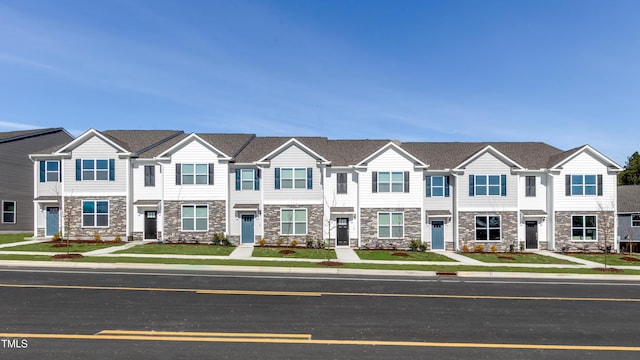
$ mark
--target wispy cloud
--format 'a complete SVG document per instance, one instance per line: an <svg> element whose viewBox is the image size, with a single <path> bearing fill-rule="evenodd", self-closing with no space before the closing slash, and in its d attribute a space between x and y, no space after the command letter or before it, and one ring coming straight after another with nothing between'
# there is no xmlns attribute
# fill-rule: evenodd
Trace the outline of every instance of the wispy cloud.
<svg viewBox="0 0 640 360"><path fill-rule="evenodd" d="M24 123L20 123L4 121L0 121L0 128L13 131L18 130L25 130L37 128L42 127L36 125Z"/></svg>

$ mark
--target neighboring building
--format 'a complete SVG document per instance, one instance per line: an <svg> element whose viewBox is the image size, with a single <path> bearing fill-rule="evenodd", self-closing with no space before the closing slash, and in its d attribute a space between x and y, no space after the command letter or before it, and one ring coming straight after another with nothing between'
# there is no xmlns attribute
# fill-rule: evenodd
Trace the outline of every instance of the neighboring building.
<svg viewBox="0 0 640 360"><path fill-rule="evenodd" d="M622 186L618 186L617 203L617 215L618 223L617 230L621 251L627 251L640 252L640 185L626 185Z"/></svg>
<svg viewBox="0 0 640 360"><path fill-rule="evenodd" d="M29 161L29 154L54 146L69 142L73 137L61 128L40 129L8 132L0 132L0 154L2 154L0 165L3 169L0 173L0 233L31 232L34 224L33 219L34 213L33 209L34 179L33 167Z"/></svg>
<svg viewBox="0 0 640 360"><path fill-rule="evenodd" d="M55 228L49 229L49 209L62 206L67 220L56 219L72 237L90 237L93 233L139 239L190 240L207 241L215 233L224 233L235 243L253 244L263 237L268 243L296 240L299 244L320 239L329 240L332 246L406 248L412 240L422 241L432 250L458 250L464 245L472 247L482 243L488 251L493 245L502 251L512 248L561 250L604 249L605 245L617 247L615 221L617 164L587 145L566 151L541 143L436 143L420 142L404 143L388 140L332 140L322 137L260 137L250 134L185 134L179 131L98 131L91 129L72 142L50 153L33 155L33 159L58 159L65 174L55 194L48 188L38 187L35 199L41 215L34 229L41 236L50 236Z"/></svg>

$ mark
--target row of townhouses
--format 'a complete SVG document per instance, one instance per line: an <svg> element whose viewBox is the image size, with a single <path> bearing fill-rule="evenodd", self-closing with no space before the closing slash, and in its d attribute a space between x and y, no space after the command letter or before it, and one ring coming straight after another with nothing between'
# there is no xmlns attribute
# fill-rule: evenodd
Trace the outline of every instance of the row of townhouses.
<svg viewBox="0 0 640 360"><path fill-rule="evenodd" d="M333 140L322 137L263 137L250 134L204 134L165 130L127 130L99 131L91 129L66 144L32 154L34 186L34 234L41 237L61 233L73 239L92 238L97 233L104 239L120 236L124 239L147 240L210 240L214 233L225 233L235 244L253 244L263 237L270 244L283 237L304 244L307 239L327 239L332 246L406 248L412 240L421 240L432 250L455 250L479 244L504 250L513 247L531 249L572 250L618 248L616 216L616 174L621 170L620 166L587 144L567 151L539 142L456 143L452 142L401 142L389 140Z"/></svg>

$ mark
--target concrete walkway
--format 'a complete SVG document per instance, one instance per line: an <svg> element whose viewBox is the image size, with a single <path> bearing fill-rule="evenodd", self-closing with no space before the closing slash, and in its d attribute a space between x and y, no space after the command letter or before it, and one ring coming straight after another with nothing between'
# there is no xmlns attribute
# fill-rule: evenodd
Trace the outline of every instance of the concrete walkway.
<svg viewBox="0 0 640 360"><path fill-rule="evenodd" d="M358 256L353 249L349 248L336 247L335 250L337 261L345 263L349 263L360 262L362 261Z"/></svg>
<svg viewBox="0 0 640 360"><path fill-rule="evenodd" d="M233 259L251 259L254 247L250 245L241 245L237 247L236 247L232 253L228 256L228 258Z"/></svg>
<svg viewBox="0 0 640 360"><path fill-rule="evenodd" d="M99 256L107 254L111 254L121 250L125 250L136 246L145 243L142 241L133 241L120 246L113 246L88 252L83 253L83 256Z"/></svg>
<svg viewBox="0 0 640 360"><path fill-rule="evenodd" d="M591 268L603 267L603 264L586 260L576 257L569 256L561 254L546 250L539 250L534 253L542 255L551 257L568 261L581 264L587 266Z"/></svg>

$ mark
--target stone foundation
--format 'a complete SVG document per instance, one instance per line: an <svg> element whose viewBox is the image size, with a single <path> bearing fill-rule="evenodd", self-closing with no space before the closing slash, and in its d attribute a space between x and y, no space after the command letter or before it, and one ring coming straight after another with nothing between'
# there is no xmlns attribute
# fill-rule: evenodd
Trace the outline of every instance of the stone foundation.
<svg viewBox="0 0 640 360"><path fill-rule="evenodd" d="M263 217L264 225L264 238L269 245L274 245L279 238L284 238L282 245L287 245L294 239L298 242L298 246L304 246L308 237L314 240L323 238L323 205L265 205ZM307 235L281 235L280 212L282 208L289 209L307 208Z"/></svg>
<svg viewBox="0 0 640 360"><path fill-rule="evenodd" d="M472 249L477 245L481 244L485 246L485 251L490 251L491 246L496 246L499 251L509 251L509 245L515 244L517 250L518 245L518 216L516 211L495 211L493 212L459 212L459 238L461 247L465 245ZM475 217L484 215L492 216L500 216L501 224L501 241L476 241L475 234Z"/></svg>
<svg viewBox="0 0 640 360"><path fill-rule="evenodd" d="M188 241L211 242L214 233L224 233L226 228L225 223L225 216L226 202L223 200L215 201L164 201L164 207L163 211L164 219L164 229L165 233L164 238L165 241ZM182 205L208 205L208 231L182 231L182 226L181 209ZM158 237L160 238L161 234L159 230Z"/></svg>
<svg viewBox="0 0 640 360"><path fill-rule="evenodd" d="M360 217L361 231L361 246L368 248L389 248L408 249L411 240L421 240L421 212L420 208L362 208ZM399 239L382 239L378 238L378 212L400 212L404 213L404 237Z"/></svg>
<svg viewBox="0 0 640 360"><path fill-rule="evenodd" d="M119 235L123 240L126 239L126 201L125 197L105 197L93 196L91 197L64 197L65 205L64 209L65 213L61 214L63 225L67 236L71 239L93 239L97 233L104 240L114 238ZM109 227L82 227L82 201L86 200L99 201L109 201Z"/></svg>
<svg viewBox="0 0 640 360"><path fill-rule="evenodd" d="M555 213L555 251L603 251L605 248L605 241L611 247L612 251L615 249L614 242L614 212L608 211L580 212L563 212L559 211ZM597 231L598 241L578 241L572 240L571 219L573 215L597 215Z"/></svg>

